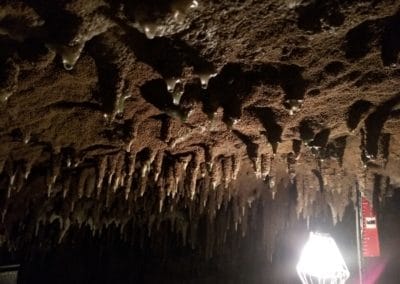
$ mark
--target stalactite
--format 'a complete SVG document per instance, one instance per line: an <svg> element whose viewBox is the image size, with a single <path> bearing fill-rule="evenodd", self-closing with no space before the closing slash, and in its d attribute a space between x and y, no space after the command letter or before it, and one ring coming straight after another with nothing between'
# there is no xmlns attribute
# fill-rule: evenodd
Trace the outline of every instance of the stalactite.
<svg viewBox="0 0 400 284"><path fill-rule="evenodd" d="M3 171L7 160L6 158L1 158L0 161L0 175Z"/></svg>
<svg viewBox="0 0 400 284"><path fill-rule="evenodd" d="M62 195L64 199L65 199L70 189L71 180L71 176L69 175L67 175L64 180L63 182Z"/></svg>
<svg viewBox="0 0 400 284"><path fill-rule="evenodd" d="M159 191L159 205L158 210L159 208L159 213L161 213L163 209L164 203L166 196L166 194L169 194L165 191L167 191L167 187L165 183L165 178L160 178L157 183L157 187Z"/></svg>
<svg viewBox="0 0 400 284"><path fill-rule="evenodd" d="M269 176L271 167L271 158L269 154L262 154L261 157L261 175L264 180Z"/></svg>
<svg viewBox="0 0 400 284"><path fill-rule="evenodd" d="M25 166L25 172L24 176L26 180L28 179L31 172L33 166L37 160L40 156L41 155L41 151L34 151L31 156L27 161L26 159ZM2 170L0 163L0 174ZM4 161L5 163L5 160Z"/></svg>
<svg viewBox="0 0 400 284"><path fill-rule="evenodd" d="M202 73L199 73L198 75L201 83L201 87L204 89L207 89L208 87L209 80L214 77L218 75L216 72L206 72Z"/></svg>
<svg viewBox="0 0 400 284"><path fill-rule="evenodd" d="M156 155L154 160L153 165L154 181L157 182L159 177L162 170L163 163L164 157L164 151L160 150Z"/></svg>
<svg viewBox="0 0 400 284"><path fill-rule="evenodd" d="M296 165L297 161L294 153L292 152L290 152L287 157L287 168L289 176L290 182L293 183L296 176Z"/></svg>
<svg viewBox="0 0 400 284"><path fill-rule="evenodd" d="M112 187L113 192L115 193L117 189L121 186L123 182L123 178L125 170L124 168L125 162L125 154L121 152L122 153L119 153L115 159L116 161L115 169L114 173L114 177Z"/></svg>
<svg viewBox="0 0 400 284"><path fill-rule="evenodd" d="M207 168L207 169L210 173L214 165L214 161L215 155L214 150L212 146L207 146L205 149L205 161Z"/></svg>
<svg viewBox="0 0 400 284"><path fill-rule="evenodd" d="M75 67L74 66L78 60L85 45L84 41L76 44L74 46L70 46L58 44L46 44L47 47L52 51L58 53L62 57L62 61L63 65L66 70L71 70Z"/></svg>
<svg viewBox="0 0 400 284"><path fill-rule="evenodd" d="M128 161L127 174L125 188L125 199L128 200L129 196L132 186L133 176L135 171L136 161L136 152L130 152L128 155Z"/></svg>
<svg viewBox="0 0 400 284"><path fill-rule="evenodd" d="M148 176L146 175L140 177L139 186L139 196L141 196L142 197L145 193L147 186Z"/></svg>
<svg viewBox="0 0 400 284"><path fill-rule="evenodd" d="M240 170L241 164L241 158L237 155L232 155L232 180L236 180L238 176Z"/></svg>
<svg viewBox="0 0 400 284"><path fill-rule="evenodd" d="M94 192L95 192L96 186L96 172L94 168L90 168L86 171L88 171L88 176L87 178L85 188L86 186L85 195L87 198L91 198L92 197Z"/></svg>
<svg viewBox="0 0 400 284"><path fill-rule="evenodd" d="M21 165L19 165L17 169L16 176L15 187L15 191L18 192L22 189L25 184L25 179L23 170Z"/></svg>
<svg viewBox="0 0 400 284"><path fill-rule="evenodd" d="M47 176L47 196L50 197L52 192L53 187L56 182L57 179L60 174L61 168L61 155L59 154L54 154L52 158L52 164Z"/></svg>
<svg viewBox="0 0 400 284"><path fill-rule="evenodd" d="M238 224L240 221L240 210L239 205L237 200L234 200L234 202L232 202L233 217L234 229L236 233L238 229Z"/></svg>
<svg viewBox="0 0 400 284"><path fill-rule="evenodd" d="M254 167L255 174L257 178L261 178L261 155L259 152L259 147L260 146L256 145L256 150L255 148L253 156L249 157L253 164L253 169Z"/></svg>
<svg viewBox="0 0 400 284"><path fill-rule="evenodd" d="M114 176L116 173L117 162L121 153L117 153L119 154L113 155L115 156L111 155L108 158L108 187L110 187L112 183Z"/></svg>
<svg viewBox="0 0 400 284"><path fill-rule="evenodd" d="M213 190L215 189L221 184L222 180L222 168L221 157L218 157L214 163L214 164L211 170L210 177L211 187Z"/></svg>
<svg viewBox="0 0 400 284"><path fill-rule="evenodd" d="M174 184L172 191L172 197L173 199L178 192L179 185L181 180L182 180L183 170L183 166L179 159L175 159L175 160L173 163L173 172L174 180L173 184Z"/></svg>
<svg viewBox="0 0 400 284"><path fill-rule="evenodd" d="M299 219L300 216L302 211L303 211L305 202L305 191L304 193L305 187L304 182L303 175L297 175L296 180L297 197L296 208L297 219Z"/></svg>
<svg viewBox="0 0 400 284"><path fill-rule="evenodd" d="M272 197L272 199L275 199L275 196L277 192L276 180L277 178L277 165L275 159L275 157L271 157L270 168L269 177L268 181L269 187L271 191Z"/></svg>
<svg viewBox="0 0 400 284"><path fill-rule="evenodd" d="M168 167L167 165L165 180L165 186L166 194L167 196L171 196L173 194L174 186L175 186L174 183L175 180L174 175L174 169L173 165L169 165Z"/></svg>
<svg viewBox="0 0 400 284"><path fill-rule="evenodd" d="M225 188L228 188L232 180L232 174L233 176L232 169L232 161L231 157L224 157L222 161L222 167L223 179L223 183Z"/></svg>
<svg viewBox="0 0 400 284"><path fill-rule="evenodd" d="M96 188L97 194L97 198L99 198L103 184L103 183L105 176L106 171L108 166L108 158L107 156L103 156L100 160L98 164L98 176Z"/></svg>
<svg viewBox="0 0 400 284"><path fill-rule="evenodd" d="M84 168L81 172L80 175L77 188L78 190L78 198L80 199L82 198L85 191L87 179L89 178L90 172L88 168Z"/></svg>
<svg viewBox="0 0 400 284"><path fill-rule="evenodd" d="M190 199L193 200L195 196L196 192L196 187L198 175L200 167L200 155L197 153L195 153L192 160L191 161L188 168L188 177L189 183L188 187L189 189Z"/></svg>

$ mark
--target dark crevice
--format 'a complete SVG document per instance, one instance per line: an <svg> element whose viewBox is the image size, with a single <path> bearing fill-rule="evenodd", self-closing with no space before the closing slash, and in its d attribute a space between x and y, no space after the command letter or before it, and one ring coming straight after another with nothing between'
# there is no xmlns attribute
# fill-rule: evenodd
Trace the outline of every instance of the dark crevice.
<svg viewBox="0 0 400 284"><path fill-rule="evenodd" d="M66 1L51 1L51 2L44 0L27 0L26 2L38 13L45 22L45 23L42 29L48 33L45 36L48 42L50 40L55 43L69 44L69 43L76 35L80 26L83 22L82 18L79 17L64 9Z"/></svg>
<svg viewBox="0 0 400 284"><path fill-rule="evenodd" d="M165 81L161 79L158 79L147 82L144 85L140 87L141 93L144 99L148 102L156 107L160 110L165 110L165 109L173 106L173 101L171 93L168 92L167 89Z"/></svg>
<svg viewBox="0 0 400 284"><path fill-rule="evenodd" d="M327 74L335 76L342 72L343 71L345 67L343 62L339 61L333 61L329 63L324 67L324 70Z"/></svg>
<svg viewBox="0 0 400 284"><path fill-rule="evenodd" d="M64 101L60 101L53 104L49 105L50 108L53 108L63 110L79 108L82 109L88 109L96 111L100 111L101 110L101 106L100 105L96 103L86 102L78 102Z"/></svg>
<svg viewBox="0 0 400 284"><path fill-rule="evenodd" d="M356 60L364 57L374 47L379 46L379 40L385 21L389 18L380 18L382 19L371 20L367 20L348 31L346 35L345 40L343 47L347 59Z"/></svg>
<svg viewBox="0 0 400 284"><path fill-rule="evenodd" d="M235 130L231 131L246 145L246 149L248 157L251 159L256 158L258 153L258 150L259 146L255 143L252 141L251 137L248 136L244 134L239 131Z"/></svg>
<svg viewBox="0 0 400 284"><path fill-rule="evenodd" d="M280 69L280 76L281 86L285 93L285 100L300 100L304 99L304 97L308 83L302 76L302 68L296 65L282 65Z"/></svg>
<svg viewBox="0 0 400 284"><path fill-rule="evenodd" d="M387 133L383 133L381 138L380 141L379 149L381 149L382 158L385 160L385 166L387 162L388 162L390 153L389 151L391 135Z"/></svg>
<svg viewBox="0 0 400 284"><path fill-rule="evenodd" d="M398 11L397 14L390 18L387 23L384 30L382 37L382 44L381 55L384 66L385 65L397 64L398 57L400 50L400 11Z"/></svg>
<svg viewBox="0 0 400 284"><path fill-rule="evenodd" d="M383 32L381 46L381 57L384 65L396 64L398 60L398 56L400 51L400 10L397 14L390 18L388 20Z"/></svg>
<svg viewBox="0 0 400 284"><path fill-rule="evenodd" d="M283 129L277 122L277 118L274 112L271 108L265 108L253 108L248 110L252 111L259 120L263 126L266 130L266 134L268 142L272 145L275 154L276 150L277 144L281 142L281 137Z"/></svg>
<svg viewBox="0 0 400 284"><path fill-rule="evenodd" d="M319 186L319 191L320 189L322 193L324 190L324 184L321 172L319 170L315 169L313 169L312 172L318 180Z"/></svg>
<svg viewBox="0 0 400 284"><path fill-rule="evenodd" d="M165 37L157 37L151 40L147 39L144 34L125 26L127 33L126 42L139 60L144 62L152 67L165 78L180 77L184 68L187 67L193 67L194 72L200 72L206 70L213 70L214 68L212 64L200 56L197 50L196 50L180 39Z"/></svg>
<svg viewBox="0 0 400 284"><path fill-rule="evenodd" d="M381 135L382 129L392 110L393 106L400 103L400 96L396 96L376 108L376 110L368 116L365 122L366 132L366 154L372 158L376 157L379 151L379 140Z"/></svg>
<svg viewBox="0 0 400 284"><path fill-rule="evenodd" d="M364 114L367 113L372 106L372 103L368 101L362 100L358 100L350 106L347 116L347 125L350 130L354 130L359 124Z"/></svg>
<svg viewBox="0 0 400 284"><path fill-rule="evenodd" d="M344 136L336 138L332 141L327 144L325 154L325 158L331 157L331 158L339 160L339 163L342 164L343 160L344 152L346 147L347 141L347 136Z"/></svg>
<svg viewBox="0 0 400 284"><path fill-rule="evenodd" d="M115 56L110 48L101 42L101 39L95 39L87 44L87 49L89 53L94 59L96 63L97 72L98 76L98 89L94 93L94 98L98 100L102 105L104 113L113 113L117 95L116 86L120 83L121 79L120 71L117 65L113 63L112 57Z"/></svg>
<svg viewBox="0 0 400 284"><path fill-rule="evenodd" d="M300 137L302 141L308 144L309 143L313 140L314 136L314 131L312 127L312 123L310 121L306 120L302 120L299 126Z"/></svg>
<svg viewBox="0 0 400 284"><path fill-rule="evenodd" d="M302 140L298 140L294 139L293 141L292 139L292 149L296 156L300 153L301 149L302 142L300 141Z"/></svg>
<svg viewBox="0 0 400 284"><path fill-rule="evenodd" d="M329 26L336 27L340 26L344 23L345 17L340 11L340 7L337 2L329 2L322 0L317 0L305 5L300 5L296 10L298 14L298 20L297 24L300 29L316 33L322 31L322 29L326 28L323 23Z"/></svg>
<svg viewBox="0 0 400 284"><path fill-rule="evenodd" d="M326 128L317 133L310 144L308 144L312 147L325 148L329 140L330 130L329 128Z"/></svg>

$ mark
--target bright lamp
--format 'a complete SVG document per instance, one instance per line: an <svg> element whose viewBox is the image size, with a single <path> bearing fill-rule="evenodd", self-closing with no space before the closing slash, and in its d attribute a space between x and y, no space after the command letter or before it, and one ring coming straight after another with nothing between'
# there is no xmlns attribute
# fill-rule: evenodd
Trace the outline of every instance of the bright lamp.
<svg viewBox="0 0 400 284"><path fill-rule="evenodd" d="M333 238L329 234L313 233L311 232L308 240L301 253L300 259L297 265L297 272L303 284L317 283L342 284L349 278L350 274L342 256Z"/></svg>

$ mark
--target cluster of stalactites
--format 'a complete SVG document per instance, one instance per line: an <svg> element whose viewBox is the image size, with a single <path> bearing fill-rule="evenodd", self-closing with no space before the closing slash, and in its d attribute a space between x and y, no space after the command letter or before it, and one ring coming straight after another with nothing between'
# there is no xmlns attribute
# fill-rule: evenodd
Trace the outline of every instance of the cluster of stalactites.
<svg viewBox="0 0 400 284"><path fill-rule="evenodd" d="M121 151L99 157L94 165L93 158L87 160L58 152L51 155L50 166L47 166L47 173L44 179L45 189L42 196L45 205L51 206L55 200L63 200L63 209L58 212L53 212L52 217L48 215L50 211L44 210L37 221L37 229L51 220L60 220L61 240L68 229L69 224L76 223L90 226L94 232L100 230L110 222L109 218L103 218L102 214L106 211L113 210L115 203L124 204L125 210L111 213L112 222L127 222L134 214L135 210L146 200L153 199L158 206L150 205L147 209L149 217L153 215L159 217L174 213L179 206L197 204L196 214L206 214L212 219L216 217L218 211L231 200L235 193L233 181L237 179L241 163L241 158L235 155L230 156L218 155L205 163L204 151L173 155L168 155L162 150L156 152L147 148L141 152L129 151ZM30 186L28 179L32 168L40 154L39 152L35 159L13 163L9 160L2 160L1 166L8 175L8 185L7 200L13 200L14 193ZM89 200L93 200L97 204L95 209L89 210L92 215L96 212L97 216L89 216L88 209L84 204ZM3 209L3 218L7 213L7 205ZM242 206L248 206L247 202L242 202ZM235 223L242 223L238 218ZM140 198L147 194L146 198Z"/></svg>

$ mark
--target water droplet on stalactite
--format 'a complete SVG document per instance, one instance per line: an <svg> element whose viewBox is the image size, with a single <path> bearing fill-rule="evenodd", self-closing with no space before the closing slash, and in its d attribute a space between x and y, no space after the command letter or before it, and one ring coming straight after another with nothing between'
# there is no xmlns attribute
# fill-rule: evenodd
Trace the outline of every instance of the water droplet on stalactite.
<svg viewBox="0 0 400 284"><path fill-rule="evenodd" d="M198 8L199 4L198 1L194 0L175 0L171 5L171 10L173 11L174 19L177 23L181 24L185 21L186 15L189 10Z"/></svg>
<svg viewBox="0 0 400 284"><path fill-rule="evenodd" d="M153 39L156 37L160 37L164 36L165 32L166 32L167 26L160 24L152 23L148 23L144 24L136 23L135 27L139 28L138 29L143 31L148 39Z"/></svg>
<svg viewBox="0 0 400 284"><path fill-rule="evenodd" d="M390 64L390 67L395 69L396 67L397 69L398 64L395 62L394 62Z"/></svg>
<svg viewBox="0 0 400 284"><path fill-rule="evenodd" d="M207 89L208 87L209 80L214 77L218 75L216 74L218 73L213 72L203 73L198 74L199 78L200 78L201 86L203 89Z"/></svg>
<svg viewBox="0 0 400 284"><path fill-rule="evenodd" d="M241 119L233 117L229 117L225 120L226 126L227 124L228 129L232 129L240 120Z"/></svg>
<svg viewBox="0 0 400 284"><path fill-rule="evenodd" d="M82 43L78 43L73 46L69 46L58 44L46 44L47 47L54 52L55 52L61 56L63 65L66 70L72 70L74 67L79 58L84 47L85 43L84 42Z"/></svg>
<svg viewBox="0 0 400 284"><path fill-rule="evenodd" d="M0 100L2 103L6 103L11 95L12 95L12 93L5 91L1 90L0 93Z"/></svg>
<svg viewBox="0 0 400 284"><path fill-rule="evenodd" d="M131 97L129 90L125 90L125 84L126 86L125 80L121 80L122 82L120 83L117 91L115 100L114 105L114 109L112 115L110 118L112 122L118 115L122 115L124 113L125 105L125 101Z"/></svg>
<svg viewBox="0 0 400 284"><path fill-rule="evenodd" d="M236 180L238 176L240 169L241 163L241 159L237 155L233 155L232 157L231 155L232 163L232 180Z"/></svg>
<svg viewBox="0 0 400 284"><path fill-rule="evenodd" d="M287 5L289 9L293 9L297 7L301 4L302 1L300 0L288 0L287 3Z"/></svg>
<svg viewBox="0 0 400 284"><path fill-rule="evenodd" d="M304 101L302 100L294 99L290 99L285 101L285 106L287 109L289 113L289 115L293 115L301 110L302 105Z"/></svg>
<svg viewBox="0 0 400 284"><path fill-rule="evenodd" d="M183 96L184 92L184 86L179 80L174 87L174 90L171 92L173 100L173 104L175 105L179 105L180 103L181 97Z"/></svg>
<svg viewBox="0 0 400 284"><path fill-rule="evenodd" d="M29 143L31 138L31 134L29 133L30 132L26 133L23 139L24 144L28 144Z"/></svg>
<svg viewBox="0 0 400 284"><path fill-rule="evenodd" d="M167 88L168 92L173 93L175 89L175 87L177 84L181 84L181 80L178 78L167 78L169 79L165 79L166 85L167 83Z"/></svg>

